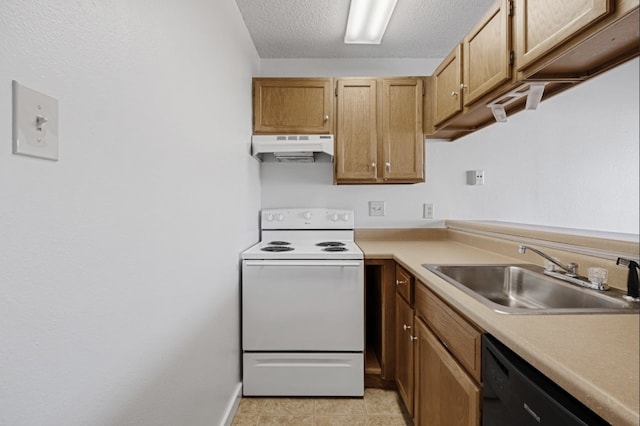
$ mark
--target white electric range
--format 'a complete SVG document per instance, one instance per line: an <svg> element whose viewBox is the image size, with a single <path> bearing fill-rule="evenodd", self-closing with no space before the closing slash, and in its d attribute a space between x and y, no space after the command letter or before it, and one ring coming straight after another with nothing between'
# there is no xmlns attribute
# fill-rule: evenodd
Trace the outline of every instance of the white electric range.
<svg viewBox="0 0 640 426"><path fill-rule="evenodd" d="M242 254L242 311L243 395L314 396L362 396L364 392L364 268L363 253L354 241L354 225L353 210L310 209L277 209L263 210L261 214L261 241Z"/></svg>

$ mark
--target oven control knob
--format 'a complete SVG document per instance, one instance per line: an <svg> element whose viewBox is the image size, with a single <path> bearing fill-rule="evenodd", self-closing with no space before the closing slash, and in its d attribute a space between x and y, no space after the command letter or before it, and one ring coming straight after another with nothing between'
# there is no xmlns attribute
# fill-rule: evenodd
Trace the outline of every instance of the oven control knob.
<svg viewBox="0 0 640 426"><path fill-rule="evenodd" d="M336 222L339 220L339 215L337 213L333 213L331 216L331 221Z"/></svg>
<svg viewBox="0 0 640 426"><path fill-rule="evenodd" d="M265 217L264 217L267 222L270 222L274 220L274 215L272 214L266 214Z"/></svg>
<svg viewBox="0 0 640 426"><path fill-rule="evenodd" d="M342 220L346 222L347 221L348 221L350 217L348 213L346 213L342 215Z"/></svg>
<svg viewBox="0 0 640 426"><path fill-rule="evenodd" d="M285 217L284 214L280 213L276 216L276 220L280 222L282 222L283 221Z"/></svg>
<svg viewBox="0 0 640 426"><path fill-rule="evenodd" d="M304 219L308 220L311 219L312 215L312 213L308 211L306 211L303 215Z"/></svg>

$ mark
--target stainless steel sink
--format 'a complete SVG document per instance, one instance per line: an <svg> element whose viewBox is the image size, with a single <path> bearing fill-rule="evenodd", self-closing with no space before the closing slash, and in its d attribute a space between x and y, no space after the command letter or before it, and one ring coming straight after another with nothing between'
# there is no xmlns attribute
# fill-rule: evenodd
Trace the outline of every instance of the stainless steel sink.
<svg viewBox="0 0 640 426"><path fill-rule="evenodd" d="M542 267L527 264L509 265L443 265L423 264L424 267L471 296L498 312L512 314L577 314L600 313L640 313L639 303L626 301L622 296L626 293L614 288L604 291L599 291L581 287L544 275Z"/></svg>

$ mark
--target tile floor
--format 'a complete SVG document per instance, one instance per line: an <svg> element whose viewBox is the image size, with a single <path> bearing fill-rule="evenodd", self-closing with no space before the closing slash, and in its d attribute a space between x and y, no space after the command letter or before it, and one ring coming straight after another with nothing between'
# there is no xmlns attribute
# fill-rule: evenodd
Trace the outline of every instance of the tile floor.
<svg viewBox="0 0 640 426"><path fill-rule="evenodd" d="M301 426L305 425L312 426L361 426L369 425L392 426L403 426L412 425L411 421L402 404L396 391L371 388L366 388L364 398L269 398L247 397L242 398L232 424L236 426L290 425Z"/></svg>

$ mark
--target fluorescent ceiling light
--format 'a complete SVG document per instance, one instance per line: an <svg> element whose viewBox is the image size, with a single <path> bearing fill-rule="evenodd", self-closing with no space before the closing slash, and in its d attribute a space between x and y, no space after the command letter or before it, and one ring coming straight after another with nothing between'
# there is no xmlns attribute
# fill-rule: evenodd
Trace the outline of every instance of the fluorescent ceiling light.
<svg viewBox="0 0 640 426"><path fill-rule="evenodd" d="M351 0L349 15L344 39L344 43L349 44L380 44L383 36L396 5L397 0Z"/></svg>

